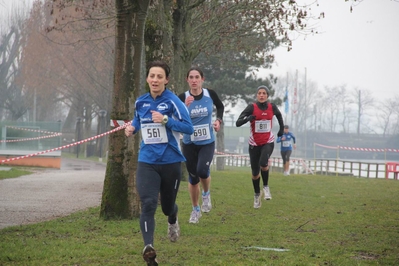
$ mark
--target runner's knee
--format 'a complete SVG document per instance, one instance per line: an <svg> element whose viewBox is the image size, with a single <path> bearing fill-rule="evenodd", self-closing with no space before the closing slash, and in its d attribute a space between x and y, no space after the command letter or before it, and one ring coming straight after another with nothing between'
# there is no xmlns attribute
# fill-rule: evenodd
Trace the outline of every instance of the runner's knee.
<svg viewBox="0 0 399 266"><path fill-rule="evenodd" d="M202 170L197 170L197 174L199 178L203 179L207 179L208 178L210 174L209 169L200 169Z"/></svg>
<svg viewBox="0 0 399 266"><path fill-rule="evenodd" d="M268 165L266 166L261 167L261 170L264 171L268 171L269 170L269 166Z"/></svg>
<svg viewBox="0 0 399 266"><path fill-rule="evenodd" d="M158 202L158 198L150 198L148 197L144 199L141 199L141 205L142 213L151 214L155 214L157 208Z"/></svg>
<svg viewBox="0 0 399 266"><path fill-rule="evenodd" d="M189 180L188 180L191 185L195 185L199 183L200 182L199 177L190 173L189 174Z"/></svg>

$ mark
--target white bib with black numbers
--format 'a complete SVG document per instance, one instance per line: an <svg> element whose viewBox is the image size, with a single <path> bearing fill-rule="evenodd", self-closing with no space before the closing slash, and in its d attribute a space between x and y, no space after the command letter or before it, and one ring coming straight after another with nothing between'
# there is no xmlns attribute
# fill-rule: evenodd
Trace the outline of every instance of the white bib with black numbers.
<svg viewBox="0 0 399 266"><path fill-rule="evenodd" d="M141 133L143 140L145 144L152 144L167 143L168 139L165 126L160 123L148 123L146 124L142 124L141 127Z"/></svg>
<svg viewBox="0 0 399 266"><path fill-rule="evenodd" d="M211 138L210 133L209 126L208 124L204 124L202 125L198 125L194 126L194 132L191 136L191 141L198 141L207 140Z"/></svg>
<svg viewBox="0 0 399 266"><path fill-rule="evenodd" d="M258 120L256 121L255 122L255 133L266 133L271 131L271 121L269 120Z"/></svg>
<svg viewBox="0 0 399 266"><path fill-rule="evenodd" d="M282 144L283 147L290 147L291 144L290 141L283 141Z"/></svg>

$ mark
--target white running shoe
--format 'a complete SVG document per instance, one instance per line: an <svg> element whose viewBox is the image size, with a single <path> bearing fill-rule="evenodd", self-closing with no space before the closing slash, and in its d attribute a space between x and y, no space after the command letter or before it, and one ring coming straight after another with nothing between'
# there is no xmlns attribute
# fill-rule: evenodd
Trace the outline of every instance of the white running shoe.
<svg viewBox="0 0 399 266"><path fill-rule="evenodd" d="M202 196L202 200L203 202L201 208L202 212L206 213L210 212L210 211L212 207L211 201L211 197L209 193L207 196Z"/></svg>
<svg viewBox="0 0 399 266"><path fill-rule="evenodd" d="M193 210L191 213L189 221L189 223L198 223L201 216L202 216L201 211L197 211Z"/></svg>
<svg viewBox="0 0 399 266"><path fill-rule="evenodd" d="M171 242L176 242L178 239L180 235L180 228L178 222L178 220L177 219L175 224L169 224L168 222L168 237Z"/></svg>
<svg viewBox="0 0 399 266"><path fill-rule="evenodd" d="M263 187L264 199L267 200L271 200L272 198L269 187L267 186L265 187Z"/></svg>
<svg viewBox="0 0 399 266"><path fill-rule="evenodd" d="M254 208L256 208L256 209L261 207L261 192L257 197L255 194L254 199Z"/></svg>

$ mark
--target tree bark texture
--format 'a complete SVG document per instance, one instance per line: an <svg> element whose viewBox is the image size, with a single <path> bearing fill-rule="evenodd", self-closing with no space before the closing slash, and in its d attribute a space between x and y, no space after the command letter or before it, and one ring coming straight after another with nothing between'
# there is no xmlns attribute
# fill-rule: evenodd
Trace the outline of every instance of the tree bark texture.
<svg viewBox="0 0 399 266"><path fill-rule="evenodd" d="M149 4L149 1L116 0L116 25L114 78L113 101L111 116L111 120L131 120L134 112L134 104L139 92L139 88L141 84L140 77L142 67L145 67L142 61L145 22ZM110 135L109 140L109 151L101 205L100 216L105 219L131 219L139 216L140 210L139 199L136 188L136 175L139 141L139 134L129 138L125 137L123 129Z"/></svg>
<svg viewBox="0 0 399 266"><path fill-rule="evenodd" d="M225 149L224 136L224 124L225 123L221 124L220 130L216 133L215 132L217 141L216 144L217 144L216 151L220 153L224 153ZM218 157L216 161L216 166L218 171L224 170L225 163L225 159L222 157Z"/></svg>

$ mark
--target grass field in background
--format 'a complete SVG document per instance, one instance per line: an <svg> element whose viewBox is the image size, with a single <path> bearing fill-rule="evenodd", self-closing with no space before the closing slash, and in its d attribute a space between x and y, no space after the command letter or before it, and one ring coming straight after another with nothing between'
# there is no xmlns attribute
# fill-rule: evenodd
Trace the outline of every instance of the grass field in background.
<svg viewBox="0 0 399 266"><path fill-rule="evenodd" d="M1 170L0 168L0 179L14 178L25 175L31 174L38 171L45 171L46 169L47 168L36 167L24 166L4 165L0 165L0 167L6 168L7 170ZM86 160L90 161L97 162L99 161L99 157L91 157L83 158L83 154L82 156L81 154L79 158L76 158L76 154L65 152L62 153L62 158L68 158L73 159Z"/></svg>
<svg viewBox="0 0 399 266"><path fill-rule="evenodd" d="M31 168L17 167L6 167L5 166L6 170L0 170L0 179L14 178L25 175L32 174ZM11 169L8 169L9 168Z"/></svg>
<svg viewBox="0 0 399 266"><path fill-rule="evenodd" d="M171 243L166 236L167 228L167 220L158 207L156 217L155 247L160 265L343 265L399 265L399 182L393 180L327 176L299 175L284 176L278 173L271 174L269 183L273 199L269 201L262 200L262 208L253 209L253 191L250 172L224 171L213 171L211 192L213 207L211 212L202 216L199 224L188 224L191 207L186 182L182 182L177 201L179 208L179 220L181 228L181 238L175 243ZM0 265L145 265L141 255L143 243L138 220L104 221L99 218L99 208L93 208L55 220L31 225L11 227L0 230Z"/></svg>

